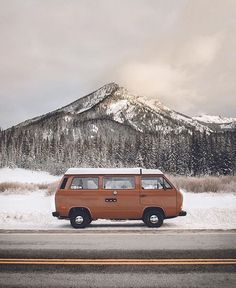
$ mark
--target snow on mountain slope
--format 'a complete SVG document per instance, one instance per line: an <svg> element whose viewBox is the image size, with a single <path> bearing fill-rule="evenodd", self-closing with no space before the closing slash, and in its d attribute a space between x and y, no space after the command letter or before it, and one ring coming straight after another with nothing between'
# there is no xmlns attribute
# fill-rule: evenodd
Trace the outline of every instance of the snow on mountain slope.
<svg viewBox="0 0 236 288"><path fill-rule="evenodd" d="M15 128L23 127L34 123L48 117L53 116L56 114L64 113L62 114L67 114L69 115L65 116L65 121L69 121L72 119L70 115L71 114L78 114L90 109L91 108L97 104L109 95L116 91L119 87L116 83L112 82L112 83L107 84L102 87L94 92L82 97L75 101L63 107L43 115L27 120L15 126Z"/></svg>
<svg viewBox="0 0 236 288"><path fill-rule="evenodd" d="M96 113L92 113L92 119L108 116L115 121L124 124L129 125L138 131L142 132L146 130L155 131L164 131L168 133L172 131L178 132L184 129L195 129L199 131L205 131L210 132L211 130L208 126L201 123L194 119L170 109L162 104L159 100L156 99L151 101L143 97L134 95L124 88L115 83L109 83L94 92L75 101L66 106L41 116L28 120L17 125L14 127L17 128L24 127L46 119L56 117L58 120L58 116L62 115L63 121L68 123L73 120L79 118L76 116L95 108L97 105L101 105L101 109L96 110ZM45 135L47 136L53 134L49 130ZM66 123L65 126L69 126Z"/></svg>
<svg viewBox="0 0 236 288"><path fill-rule="evenodd" d="M58 112L74 113L78 114L90 109L91 108L103 100L109 95L115 92L119 87L116 83L112 82L112 83L107 84L102 87L94 92L77 100L70 104L55 111Z"/></svg>
<svg viewBox="0 0 236 288"><path fill-rule="evenodd" d="M122 87L119 87L112 96L112 100L108 98L104 100L103 107L106 111L104 112L108 115L112 116L114 120L120 123L127 123L137 130L142 132L146 130L155 131L165 131L166 133L170 132L174 130L176 133L181 131L184 129L191 129L193 128L199 131L204 131L209 132L212 130L207 126L202 124L188 116L182 114L170 109L162 104L159 100L154 100L152 101L148 100L144 97L131 94L129 91Z"/></svg>
<svg viewBox="0 0 236 288"><path fill-rule="evenodd" d="M170 109L164 105L157 99L149 99L144 96L140 96L134 95L124 88L113 82L105 85L96 91L76 100L68 105L46 114L23 122L15 126L15 128L24 127L35 123L42 120L61 117L64 122L68 123L75 119L78 120L78 115L93 110L93 113L87 113L94 119L109 116L109 118L119 123L128 125L140 132L147 130L152 132L157 131L164 131L167 133L174 131L177 133L182 131L185 129L189 130L190 134L192 129L202 132L205 131L209 133L216 129L231 129L236 127L236 118L227 118L219 116L215 116L203 115L192 118ZM101 109L95 109L96 106L100 106ZM65 123L66 129L70 128ZM48 131L46 136L52 132Z"/></svg>
<svg viewBox="0 0 236 288"><path fill-rule="evenodd" d="M90 94L66 106L41 116L19 124L0 133L0 146L2 153L0 153L0 166L5 167L13 165L24 168L43 169L55 174L61 174L65 168L72 165L88 167L116 167L123 166L127 167L141 165L148 168L161 167L166 171L170 171L178 173L205 173L211 171L215 172L220 170L222 174L231 173L235 169L230 154L228 159L219 161L217 156L221 150L221 155L225 155L224 146L219 146L221 142L217 140L211 145L212 138L218 137L224 141L224 133L217 134L212 132L223 132L219 124L204 123L170 109L166 107L156 99L152 101L146 101L145 97L136 96L114 83L110 83ZM234 131L229 129L228 138L230 151L234 150ZM206 165L202 166L202 157L205 157ZM202 151L207 155L213 155L211 159L204 156ZM230 159L228 168L224 163ZM192 153L196 154L193 158Z"/></svg>
<svg viewBox="0 0 236 288"><path fill-rule="evenodd" d="M193 119L199 121L200 123L207 124L209 127L214 128L219 128L222 130L227 130L236 129L236 118L228 117L216 116L206 115L204 114L199 116L193 117Z"/></svg>
<svg viewBox="0 0 236 288"><path fill-rule="evenodd" d="M192 118L198 121L204 122L205 123L209 123L224 124L228 124L236 121L236 118L230 118L219 116L213 116L205 114L202 114L202 115L194 117Z"/></svg>

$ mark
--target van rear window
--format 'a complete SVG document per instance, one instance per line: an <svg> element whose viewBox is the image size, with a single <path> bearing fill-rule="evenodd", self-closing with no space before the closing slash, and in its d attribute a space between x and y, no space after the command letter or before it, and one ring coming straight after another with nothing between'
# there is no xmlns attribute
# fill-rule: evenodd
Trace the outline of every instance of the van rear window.
<svg viewBox="0 0 236 288"><path fill-rule="evenodd" d="M83 190L94 189L98 189L98 178L96 177L74 177L71 184L71 189L76 190Z"/></svg>
<svg viewBox="0 0 236 288"><path fill-rule="evenodd" d="M65 189L65 188L68 178L64 178L60 187L60 189Z"/></svg>
<svg viewBox="0 0 236 288"><path fill-rule="evenodd" d="M103 188L106 189L133 189L135 188L135 184L134 177L104 177L103 182Z"/></svg>

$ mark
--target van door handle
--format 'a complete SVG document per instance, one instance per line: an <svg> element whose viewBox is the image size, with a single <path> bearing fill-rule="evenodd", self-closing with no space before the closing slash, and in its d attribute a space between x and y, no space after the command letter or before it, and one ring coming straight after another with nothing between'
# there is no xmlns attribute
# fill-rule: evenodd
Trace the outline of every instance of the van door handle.
<svg viewBox="0 0 236 288"><path fill-rule="evenodd" d="M141 198L146 197L149 195L143 194L141 194L140 197L143 197Z"/></svg>
<svg viewBox="0 0 236 288"><path fill-rule="evenodd" d="M105 198L105 202L117 202L117 199L115 198Z"/></svg>

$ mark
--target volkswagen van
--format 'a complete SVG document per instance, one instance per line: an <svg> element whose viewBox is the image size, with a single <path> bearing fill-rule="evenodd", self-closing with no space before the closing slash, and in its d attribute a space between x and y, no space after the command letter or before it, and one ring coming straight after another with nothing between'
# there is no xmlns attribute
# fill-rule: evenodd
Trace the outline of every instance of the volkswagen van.
<svg viewBox="0 0 236 288"><path fill-rule="evenodd" d="M149 227L160 227L165 219L173 218L179 216L185 216L186 212L182 210L183 201L183 197L181 193L160 170L156 169L128 168L69 168L66 172L61 181L55 195L55 205L56 211L51 214L60 219L69 219L73 228L84 228L89 225L92 221L99 219L113 219L142 220Z"/></svg>

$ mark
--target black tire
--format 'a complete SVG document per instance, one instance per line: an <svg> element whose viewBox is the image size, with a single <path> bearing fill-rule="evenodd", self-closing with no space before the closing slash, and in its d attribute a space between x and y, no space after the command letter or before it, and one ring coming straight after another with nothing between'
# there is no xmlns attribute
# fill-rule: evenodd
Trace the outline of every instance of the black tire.
<svg viewBox="0 0 236 288"><path fill-rule="evenodd" d="M162 212L158 210L147 210L144 215L143 218L143 222L149 227L153 227L158 228L158 227L162 226L164 220L164 216Z"/></svg>
<svg viewBox="0 0 236 288"><path fill-rule="evenodd" d="M88 212L83 210L76 210L78 211L74 212L70 218L70 222L72 227L76 229L84 228L88 226L91 222L92 220Z"/></svg>

